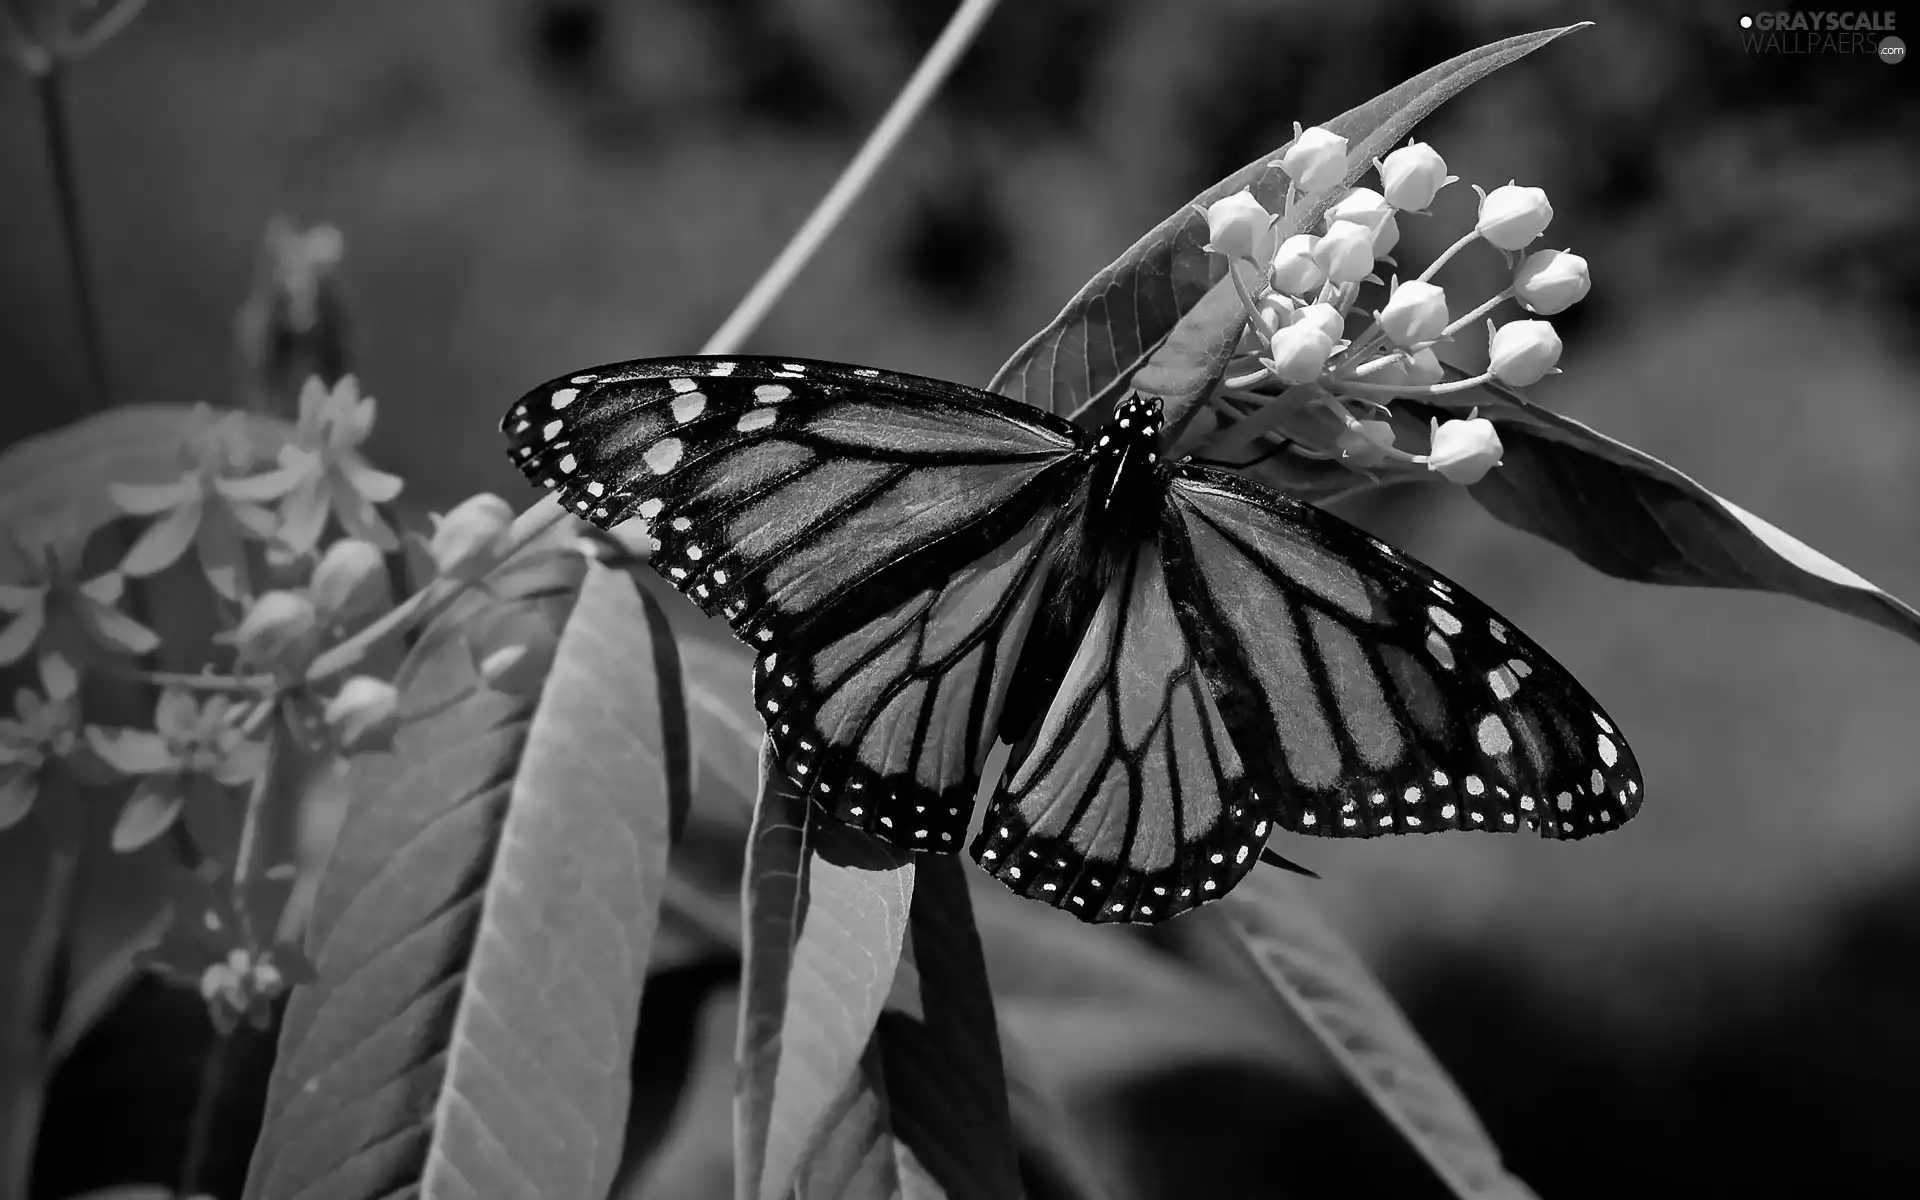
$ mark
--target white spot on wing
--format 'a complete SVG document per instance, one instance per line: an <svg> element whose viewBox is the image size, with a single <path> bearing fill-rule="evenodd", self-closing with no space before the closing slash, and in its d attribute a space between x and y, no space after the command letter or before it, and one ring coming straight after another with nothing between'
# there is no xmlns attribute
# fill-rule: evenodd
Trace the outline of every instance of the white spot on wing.
<svg viewBox="0 0 1920 1200"><path fill-rule="evenodd" d="M763 384L755 387L755 396L757 401L761 403L776 403L790 398L792 394L790 387L779 384Z"/></svg>
<svg viewBox="0 0 1920 1200"><path fill-rule="evenodd" d="M672 470L680 461L684 448L682 443L676 438L664 439L648 449L644 456L648 468L655 474L663 475Z"/></svg>
<svg viewBox="0 0 1920 1200"><path fill-rule="evenodd" d="M1461 631L1462 627L1458 619L1448 610L1438 606L1430 606L1427 611L1435 626L1448 636L1456 635Z"/></svg>
<svg viewBox="0 0 1920 1200"><path fill-rule="evenodd" d="M1504 723L1497 715L1489 714L1480 720L1476 727L1475 734L1478 745L1483 753L1495 756L1505 755L1511 751L1513 744L1510 732Z"/></svg>
<svg viewBox="0 0 1920 1200"><path fill-rule="evenodd" d="M1602 735L1597 738L1597 749L1604 764L1610 768L1614 766L1619 758L1616 746L1608 737Z"/></svg>
<svg viewBox="0 0 1920 1200"><path fill-rule="evenodd" d="M556 390L551 397L551 405L554 410L562 410L569 406L579 396L579 389L570 387Z"/></svg>
<svg viewBox="0 0 1920 1200"><path fill-rule="evenodd" d="M558 437L564 427L564 422L557 419L548 423L543 429L543 438L547 441L551 441Z"/></svg>
<svg viewBox="0 0 1920 1200"><path fill-rule="evenodd" d="M672 379L668 382L675 393L689 393L695 391L698 385L694 379L682 377Z"/></svg>
<svg viewBox="0 0 1920 1200"><path fill-rule="evenodd" d="M744 413L736 422L736 430L744 433L766 428L775 423L776 412L771 409L758 409Z"/></svg>
<svg viewBox="0 0 1920 1200"><path fill-rule="evenodd" d="M697 418L705 409L707 398L703 392L693 391L675 397L672 406L673 415L676 421L683 424Z"/></svg>

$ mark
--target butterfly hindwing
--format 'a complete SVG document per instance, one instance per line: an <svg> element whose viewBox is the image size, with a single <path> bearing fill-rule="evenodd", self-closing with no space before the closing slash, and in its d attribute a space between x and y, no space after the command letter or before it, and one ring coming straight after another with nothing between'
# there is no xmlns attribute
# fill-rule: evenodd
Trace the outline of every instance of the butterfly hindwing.
<svg viewBox="0 0 1920 1200"><path fill-rule="evenodd" d="M840 819L913 849L956 851L969 823L980 775L997 733L1022 651L1039 613L1063 515L1056 509L1043 509L1014 534L954 569L929 571L926 585L886 612L818 639L802 637L761 656L756 673L756 700L790 774L810 785L812 797Z"/></svg>
<svg viewBox="0 0 1920 1200"><path fill-rule="evenodd" d="M1597 702L1547 653L1463 589L1330 514L1224 472L1184 465L1169 490L1164 534L1183 623L1202 645L1201 660L1252 775L1275 800L1274 816L1289 831L1327 836L1363 836L1458 829L1537 832L1549 838L1575 838L1605 831L1628 820L1640 806L1641 776L1626 743Z"/></svg>
<svg viewBox="0 0 1920 1200"><path fill-rule="evenodd" d="M1158 547L1143 543L1102 594L1039 728L1008 768L971 850L977 862L1016 892L1063 908L1088 921L1155 922L1225 894L1254 864L1271 828L1199 669L1193 646L1175 615Z"/></svg>

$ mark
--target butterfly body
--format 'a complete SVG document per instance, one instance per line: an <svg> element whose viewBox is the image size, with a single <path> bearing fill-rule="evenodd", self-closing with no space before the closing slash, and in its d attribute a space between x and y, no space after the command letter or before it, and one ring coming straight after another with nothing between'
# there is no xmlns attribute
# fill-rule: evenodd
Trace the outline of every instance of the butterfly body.
<svg viewBox="0 0 1920 1200"><path fill-rule="evenodd" d="M831 816L918 851L955 851L965 839L988 751L997 739L1015 746L970 849L1007 886L1088 920L1154 922L1223 895L1251 868L1274 827L1325 837L1486 828L1576 838L1624 823L1639 806L1638 769L1610 720L1552 658L1452 583L1319 509L1223 471L1163 459L1158 401L1130 397L1092 434L1039 410L952 384L837 364L763 359L661 359L597 368L534 389L503 421L517 465L575 512L604 526L644 516L657 542L654 568L756 650L755 699L783 766Z"/></svg>

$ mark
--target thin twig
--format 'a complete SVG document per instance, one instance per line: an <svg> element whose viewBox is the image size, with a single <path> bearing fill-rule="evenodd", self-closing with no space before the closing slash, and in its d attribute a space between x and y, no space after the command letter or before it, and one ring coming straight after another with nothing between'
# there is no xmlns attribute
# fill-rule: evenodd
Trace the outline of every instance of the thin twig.
<svg viewBox="0 0 1920 1200"><path fill-rule="evenodd" d="M851 162L766 272L701 348L702 355L734 354L841 220L914 121L927 106L995 6L998 0L965 0ZM355 667L382 640L429 622L473 585L471 580L441 578L359 633L322 654L310 667L305 681L317 687ZM503 562L523 550L568 515L555 496L547 495L519 515L503 541Z"/></svg>
<svg viewBox="0 0 1920 1200"><path fill-rule="evenodd" d="M178 1196L193 1196L203 1192L208 1158L212 1146L216 1113L225 1091L234 1038L239 1033L216 1031L214 1041L201 1063L186 1144L179 1169Z"/></svg>
<svg viewBox="0 0 1920 1200"><path fill-rule="evenodd" d="M734 354L834 230L944 82L996 5L997 0L964 0L859 151L780 254L700 351L704 355Z"/></svg>
<svg viewBox="0 0 1920 1200"><path fill-rule="evenodd" d="M93 411L105 411L113 406L103 329L90 267L64 92L65 71L56 63L33 79L44 133L78 324L90 379Z"/></svg>
<svg viewBox="0 0 1920 1200"><path fill-rule="evenodd" d="M17 987L0 1051L0 1114L5 1115L4 1144L0 1151L0 1197L26 1197L28 1193L49 1074L54 1064L47 1059L48 1040L59 1015L54 1009L58 991L59 968L75 898L79 859L72 849L55 845L50 850L34 922L18 963ZM36 803L46 805L71 805L78 801L69 784L48 778Z"/></svg>

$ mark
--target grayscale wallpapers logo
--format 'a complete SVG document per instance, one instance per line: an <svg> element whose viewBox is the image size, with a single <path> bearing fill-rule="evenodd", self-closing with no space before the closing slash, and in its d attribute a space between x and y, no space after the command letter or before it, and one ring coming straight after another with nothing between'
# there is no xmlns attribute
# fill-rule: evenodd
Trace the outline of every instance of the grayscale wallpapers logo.
<svg viewBox="0 0 1920 1200"><path fill-rule="evenodd" d="M1741 44L1750 53L1801 55L1868 55L1890 65L1903 61L1907 52L1904 40L1895 34L1896 14L1892 12L1842 11L1775 11L1742 15L1739 19Z"/></svg>

